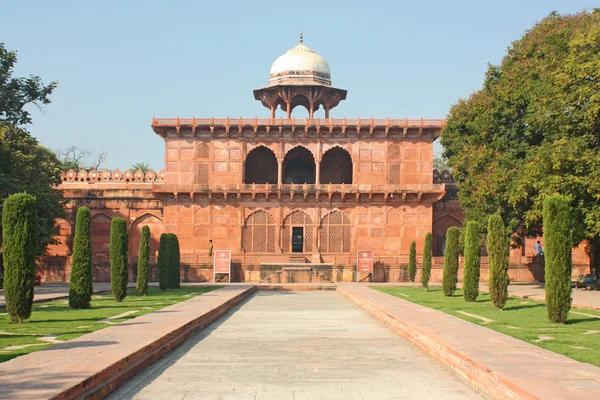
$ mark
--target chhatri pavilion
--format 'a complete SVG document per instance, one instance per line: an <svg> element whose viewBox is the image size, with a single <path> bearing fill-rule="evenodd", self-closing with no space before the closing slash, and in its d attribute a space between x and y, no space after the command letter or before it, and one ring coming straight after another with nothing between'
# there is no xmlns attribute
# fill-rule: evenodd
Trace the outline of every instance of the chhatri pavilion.
<svg viewBox="0 0 600 400"><path fill-rule="evenodd" d="M131 280L135 275L137 255L142 226L149 225L151 232L151 254L156 255L160 235L165 232L176 233L180 243L183 281L211 281L213 259L208 255L209 239L216 249L232 250L232 281L350 281L356 279L356 250L373 250L375 255L375 280L407 280L406 266L411 243L414 239L421 254L426 233L433 232L435 255L441 255L446 228L461 224L462 213L455 200L456 188L448 172L439 173L433 169L433 143L445 125L443 120L396 118L348 118L333 116L340 102L346 100L348 91L332 86L332 73L326 60L304 44L301 36L299 44L275 60L271 68L267 86L254 90L254 97L268 109L267 117L237 118L152 118L152 130L165 141L165 162L163 171L68 171L61 187L69 201L69 218L59 221L62 244L51 247L40 265L47 279L67 279L76 207L88 206L92 213L92 236L95 280L108 280L108 243L111 218L119 216L129 221ZM294 111L299 106L308 110L308 118L294 118ZM301 267L302 273L289 272L289 266ZM442 274L433 272L433 281Z"/></svg>

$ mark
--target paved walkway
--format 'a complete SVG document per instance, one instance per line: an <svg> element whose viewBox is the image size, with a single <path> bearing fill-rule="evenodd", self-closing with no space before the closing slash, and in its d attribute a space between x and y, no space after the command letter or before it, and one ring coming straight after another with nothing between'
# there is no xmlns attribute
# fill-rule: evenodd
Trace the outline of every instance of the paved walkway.
<svg viewBox="0 0 600 400"><path fill-rule="evenodd" d="M36 286L34 289L34 302L41 302L54 300L68 297L69 293L69 283L61 282L43 282L41 286ZM111 282L93 282L94 293L109 291L111 290ZM4 291L0 289L0 307L5 307ZM135 283L130 283L128 287L135 287Z"/></svg>
<svg viewBox="0 0 600 400"><path fill-rule="evenodd" d="M107 398L114 399L287 399L299 400L304 399L475 399L482 398L474 390L413 345L399 336L336 292L259 292L249 300L224 316L222 320L192 337L185 343L138 375Z"/></svg>
<svg viewBox="0 0 600 400"><path fill-rule="evenodd" d="M589 397L591 393L600 393L600 368L589 364L582 363L481 326L444 313L372 289L364 285L341 284L337 290L381 320L384 321L442 363L455 371L494 398L553 399L570 399L577 400Z"/></svg>

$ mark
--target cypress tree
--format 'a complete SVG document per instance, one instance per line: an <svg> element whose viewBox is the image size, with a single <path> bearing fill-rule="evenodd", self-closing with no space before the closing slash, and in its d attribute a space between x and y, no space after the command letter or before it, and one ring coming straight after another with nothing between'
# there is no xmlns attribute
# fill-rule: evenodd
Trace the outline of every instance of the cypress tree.
<svg viewBox="0 0 600 400"><path fill-rule="evenodd" d="M76 309L86 309L90 308L91 299L93 291L92 276L92 252L90 210L86 207L82 207L77 210L75 235L73 245L72 267L70 276L69 299L69 307Z"/></svg>
<svg viewBox="0 0 600 400"><path fill-rule="evenodd" d="M478 295L480 272L480 250L481 248L479 234L479 224L474 221L469 221L466 227L465 238L465 260L463 282L463 292L465 300L469 302L473 302L477 299Z"/></svg>
<svg viewBox="0 0 600 400"><path fill-rule="evenodd" d="M487 244L487 248L489 264L489 292L493 303L495 307L502 310L507 300L509 279L508 274L508 253L506 237L506 230L501 216L496 214L489 217L488 223Z"/></svg>
<svg viewBox="0 0 600 400"><path fill-rule="evenodd" d="M159 248L158 260L159 278L159 287L161 291L166 291L169 286L169 237L167 233L163 233L160 237Z"/></svg>
<svg viewBox="0 0 600 400"><path fill-rule="evenodd" d="M35 197L26 193L18 193L9 196L4 202L2 216L2 226L3 230L2 239L3 252L2 254L5 271L4 292L6 308L12 322L21 323L31 315L34 292L35 264L37 247L39 242L38 231L38 220Z"/></svg>
<svg viewBox="0 0 600 400"><path fill-rule="evenodd" d="M410 281L413 282L415 281L417 266L416 253L416 241L413 240L411 244L409 258L408 270L409 276Z"/></svg>
<svg viewBox="0 0 600 400"><path fill-rule="evenodd" d="M456 290L458 278L457 279L458 269L459 245L460 228L455 227L451 227L447 230L446 237L446 245L444 259L442 290L445 296L452 296Z"/></svg>
<svg viewBox="0 0 600 400"><path fill-rule="evenodd" d="M148 225L144 225L142 229L142 233L140 243L138 255L138 265L137 272L136 291L138 296L143 296L147 295L148 287L148 272L149 256L150 234L150 230Z"/></svg>
<svg viewBox="0 0 600 400"><path fill-rule="evenodd" d="M549 319L554 323L565 323L567 318L571 303L572 244L571 231L571 212L569 204L569 199L561 195L554 195L544 199L543 208L543 227L545 242L545 288L546 306Z"/></svg>
<svg viewBox="0 0 600 400"><path fill-rule="evenodd" d="M430 277L431 273L432 257L432 233L427 233L424 244L423 259L421 275L421 283L427 292Z"/></svg>
<svg viewBox="0 0 600 400"><path fill-rule="evenodd" d="M3 289L4 287L4 274L3 257L2 252L0 252L0 289Z"/></svg>
<svg viewBox="0 0 600 400"><path fill-rule="evenodd" d="M123 218L117 217L111 221L110 240L110 271L112 292L117 302L121 302L127 295L128 273L128 240L127 223Z"/></svg>
<svg viewBox="0 0 600 400"><path fill-rule="evenodd" d="M174 234L170 234L169 243L169 282L169 288L173 288L175 289L180 287L180 250L179 246L178 237Z"/></svg>

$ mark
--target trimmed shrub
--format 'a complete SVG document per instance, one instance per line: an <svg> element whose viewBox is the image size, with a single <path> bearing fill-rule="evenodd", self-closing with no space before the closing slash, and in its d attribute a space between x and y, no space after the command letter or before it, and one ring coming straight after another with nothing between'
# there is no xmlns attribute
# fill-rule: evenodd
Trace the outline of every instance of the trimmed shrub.
<svg viewBox="0 0 600 400"><path fill-rule="evenodd" d="M457 279L458 271L459 243L460 229L457 227L451 227L447 230L446 237L446 245L444 257L443 276L442 288L445 296L453 296L456 289L458 278Z"/></svg>
<svg viewBox="0 0 600 400"><path fill-rule="evenodd" d="M423 259L421 275L421 283L424 288L427 291L431 273L432 257L432 233L427 233L424 244Z"/></svg>
<svg viewBox="0 0 600 400"><path fill-rule="evenodd" d="M502 310L507 300L509 279L508 274L508 254L506 230L504 223L500 215L491 215L488 221L487 246L486 247L488 255L489 265L489 284L488 282L490 296L495 307Z"/></svg>
<svg viewBox="0 0 600 400"><path fill-rule="evenodd" d="M474 221L469 221L466 227L465 238L465 259L463 281L463 289L464 299L469 302L473 302L477 299L478 295L480 272L480 254L481 244L479 234L479 224Z"/></svg>
<svg viewBox="0 0 600 400"><path fill-rule="evenodd" d="M158 262L159 287L161 291L166 291L169 286L169 237L167 233L163 233L160 237L159 247Z"/></svg>
<svg viewBox="0 0 600 400"><path fill-rule="evenodd" d="M70 277L69 298L69 307L76 309L89 309L93 292L92 275L92 254L91 231L90 210L86 207L82 207L77 210L75 233L73 245L73 250L72 265Z"/></svg>
<svg viewBox="0 0 600 400"><path fill-rule="evenodd" d="M4 287L4 274L3 257L2 252L0 252L0 289L3 289Z"/></svg>
<svg viewBox="0 0 600 400"><path fill-rule="evenodd" d="M569 199L561 195L554 195L544 199L543 208L543 228L546 248L544 253L545 261L545 288L546 306L549 319L554 323L565 323L571 306L572 243L571 230L571 210L569 204Z"/></svg>
<svg viewBox="0 0 600 400"><path fill-rule="evenodd" d="M150 234L150 230L148 225L144 225L142 229L142 233L140 243L138 255L137 280L136 281L136 291L138 296L143 296L147 295L148 287L148 272L149 256Z"/></svg>
<svg viewBox="0 0 600 400"><path fill-rule="evenodd" d="M408 270L410 282L414 282L415 280L417 268L416 244L416 241L413 240L411 244L409 258Z"/></svg>
<svg viewBox="0 0 600 400"><path fill-rule="evenodd" d="M169 288L175 289L180 287L180 250L179 246L178 237L174 234L170 234L169 243Z"/></svg>
<svg viewBox="0 0 600 400"><path fill-rule="evenodd" d="M2 216L2 225L3 229L2 240L3 253L2 254L5 271L4 278L4 294L7 312L12 322L21 323L30 317L33 304L36 251L39 243L38 230L38 218L36 208L36 197L26 193L18 193L9 196L4 202Z"/></svg>
<svg viewBox="0 0 600 400"><path fill-rule="evenodd" d="M127 295L128 273L128 239L127 224L124 218L116 217L111 221L110 240L110 271L112 292L116 302L121 302Z"/></svg>

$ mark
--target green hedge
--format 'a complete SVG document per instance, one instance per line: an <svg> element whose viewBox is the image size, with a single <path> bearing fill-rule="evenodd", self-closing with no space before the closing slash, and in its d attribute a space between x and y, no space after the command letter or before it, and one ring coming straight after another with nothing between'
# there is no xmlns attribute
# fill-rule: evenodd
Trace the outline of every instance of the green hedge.
<svg viewBox="0 0 600 400"><path fill-rule="evenodd" d="M480 272L480 255L481 245L479 233L479 224L474 221L469 221L466 226L465 239L465 252L464 250L465 259L463 279L463 292L465 300L471 302L476 301L478 295Z"/></svg>
<svg viewBox="0 0 600 400"><path fill-rule="evenodd" d="M571 304L572 243L571 229L572 221L569 199L559 194L545 198L543 205L543 225L545 244L545 292L546 306L549 319L554 323L566 323Z"/></svg>
<svg viewBox="0 0 600 400"><path fill-rule="evenodd" d="M427 290L431 274L432 258L432 233L427 233L424 244L423 259L421 275L421 283L423 287Z"/></svg>
<svg viewBox="0 0 600 400"><path fill-rule="evenodd" d="M3 252L2 254L5 271L4 282L4 294L7 312L12 322L20 323L29 318L31 314L34 292L35 264L37 247L39 243L38 228L38 218L36 208L36 197L26 193L19 193L8 196L3 204L2 221L3 234L2 241Z"/></svg>
<svg viewBox="0 0 600 400"><path fill-rule="evenodd" d="M486 247L488 255L489 267L489 290L490 296L495 307L502 310L508 298L508 286L509 282L508 271L508 251L506 229L503 221L500 215L491 215L488 220L487 246Z"/></svg>
<svg viewBox="0 0 600 400"><path fill-rule="evenodd" d="M413 240L411 244L409 256L409 261L408 268L409 278L411 282L414 282L415 280L417 268L416 244L416 241Z"/></svg>
<svg viewBox="0 0 600 400"><path fill-rule="evenodd" d="M76 309L87 309L91 307L91 300L93 292L92 273L92 256L91 225L90 210L86 207L82 207L77 210L75 234L73 246L72 268L71 268L69 292L69 307Z"/></svg>
<svg viewBox="0 0 600 400"><path fill-rule="evenodd" d="M121 302L127 295L128 273L128 243L129 239L127 229L127 224L124 218L117 217L112 220L110 235L110 269L112 293L117 302Z"/></svg>
<svg viewBox="0 0 600 400"><path fill-rule="evenodd" d="M446 244L444 256L443 279L442 286L443 292L445 296L452 296L457 288L458 274L459 241L460 229L456 227L451 227L447 230L446 237Z"/></svg>
<svg viewBox="0 0 600 400"><path fill-rule="evenodd" d="M136 285L136 292L138 296L143 296L147 295L148 289L148 272L149 256L150 234L150 229L148 225L144 225L142 229L142 233L139 247L138 258L137 276Z"/></svg>

